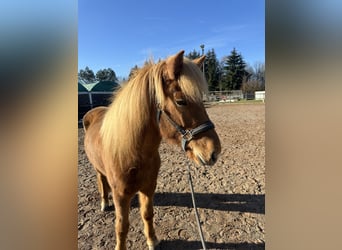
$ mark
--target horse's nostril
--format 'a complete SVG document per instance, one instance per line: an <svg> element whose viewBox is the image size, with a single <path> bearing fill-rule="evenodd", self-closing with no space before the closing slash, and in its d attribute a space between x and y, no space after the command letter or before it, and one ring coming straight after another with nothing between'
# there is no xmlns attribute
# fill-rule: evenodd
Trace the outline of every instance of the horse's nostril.
<svg viewBox="0 0 342 250"><path fill-rule="evenodd" d="M214 164L217 160L217 155L214 151L211 156L211 160Z"/></svg>

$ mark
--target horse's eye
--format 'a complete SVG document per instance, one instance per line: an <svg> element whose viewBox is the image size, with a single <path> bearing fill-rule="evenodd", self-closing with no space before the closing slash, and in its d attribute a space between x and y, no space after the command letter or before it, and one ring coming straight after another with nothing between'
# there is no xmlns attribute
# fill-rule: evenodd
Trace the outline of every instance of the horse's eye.
<svg viewBox="0 0 342 250"><path fill-rule="evenodd" d="M187 105L187 102L183 99L179 99L175 101L178 107L179 106L183 106Z"/></svg>
<svg viewBox="0 0 342 250"><path fill-rule="evenodd" d="M179 90L177 92L176 90L173 94L173 97L177 106L183 106L187 105L185 97L181 91Z"/></svg>

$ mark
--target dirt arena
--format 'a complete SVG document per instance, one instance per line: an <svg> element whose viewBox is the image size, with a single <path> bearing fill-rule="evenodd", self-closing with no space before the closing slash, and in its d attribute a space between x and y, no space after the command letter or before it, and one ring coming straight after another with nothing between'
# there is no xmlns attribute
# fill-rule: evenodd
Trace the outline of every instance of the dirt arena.
<svg viewBox="0 0 342 250"><path fill-rule="evenodd" d="M211 167L197 167L192 164L192 176L196 197L197 205L207 249L265 249L265 106L262 102L253 104L227 104L213 105L206 110L215 125L222 144L222 152L217 163ZM185 154L177 147L162 143L160 149L162 163L159 175L154 204L154 218L156 233L161 242L157 249L173 250L202 249L198 231L189 188ZM79 128L78 191L78 249L114 249L115 243L114 222L115 216L114 211L101 212L99 194L97 190L95 173L84 152L83 141L84 135L83 130ZM132 201L130 215L130 226L127 243L128 249L147 249L143 231L143 224L140 217L138 201L136 196Z"/></svg>

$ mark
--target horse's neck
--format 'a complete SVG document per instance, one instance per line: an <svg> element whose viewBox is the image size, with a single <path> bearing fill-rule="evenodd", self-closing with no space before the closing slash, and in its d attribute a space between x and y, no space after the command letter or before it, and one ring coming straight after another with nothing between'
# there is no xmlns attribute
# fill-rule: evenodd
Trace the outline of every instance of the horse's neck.
<svg viewBox="0 0 342 250"><path fill-rule="evenodd" d="M159 130L159 124L157 124L156 119L156 112L152 112L153 115L149 118L146 124L144 134L143 132L142 141L142 150L145 151L153 152L154 151L158 151L159 146L161 141L161 136Z"/></svg>

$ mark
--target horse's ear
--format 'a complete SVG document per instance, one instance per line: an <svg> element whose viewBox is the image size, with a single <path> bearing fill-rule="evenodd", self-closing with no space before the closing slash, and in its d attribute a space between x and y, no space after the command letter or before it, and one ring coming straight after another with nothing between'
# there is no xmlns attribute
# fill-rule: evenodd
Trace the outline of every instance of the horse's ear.
<svg viewBox="0 0 342 250"><path fill-rule="evenodd" d="M179 77L181 69L182 69L183 63L184 50L179 51L177 54L170 57L166 60L166 66L168 75L170 78L171 79L176 79Z"/></svg>
<svg viewBox="0 0 342 250"><path fill-rule="evenodd" d="M200 69L202 66L206 56L204 55L200 57L193 60L193 64L194 62Z"/></svg>

